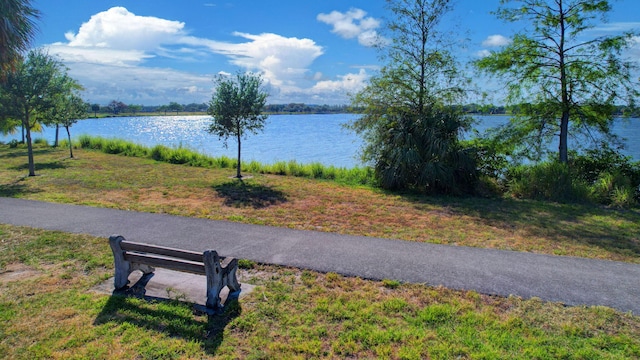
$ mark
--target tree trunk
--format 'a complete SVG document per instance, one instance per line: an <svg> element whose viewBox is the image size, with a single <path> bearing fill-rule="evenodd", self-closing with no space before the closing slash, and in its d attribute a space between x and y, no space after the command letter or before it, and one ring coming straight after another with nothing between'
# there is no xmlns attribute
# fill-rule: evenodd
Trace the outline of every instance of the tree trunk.
<svg viewBox="0 0 640 360"><path fill-rule="evenodd" d="M241 134L239 130L238 132L237 139L238 143L238 147L237 166L237 178L240 179L242 178L241 171Z"/></svg>
<svg viewBox="0 0 640 360"><path fill-rule="evenodd" d="M35 176L35 167L33 154L33 150L31 136L30 128L29 111L25 109L25 116L23 122L23 128L26 132L26 138L28 150L28 160L29 172L29 176Z"/></svg>
<svg viewBox="0 0 640 360"><path fill-rule="evenodd" d="M70 154L70 158L74 158L72 150L72 146L70 132L69 126L65 126L66 131L68 136L69 148Z"/></svg>
<svg viewBox="0 0 640 360"><path fill-rule="evenodd" d="M58 147L59 141L59 124L56 124L55 138L53 147Z"/></svg>
<svg viewBox="0 0 640 360"><path fill-rule="evenodd" d="M569 115L569 111L563 111L561 119L559 141L559 161L562 163L568 163L568 133Z"/></svg>
<svg viewBox="0 0 640 360"><path fill-rule="evenodd" d="M567 72L565 61L565 42L566 20L564 16L563 4L561 0L559 3L560 17L560 33L559 56L560 80L561 90L562 112L560 127L559 144L559 161L564 164L568 164L568 126L570 115L570 106L571 106L568 89Z"/></svg>

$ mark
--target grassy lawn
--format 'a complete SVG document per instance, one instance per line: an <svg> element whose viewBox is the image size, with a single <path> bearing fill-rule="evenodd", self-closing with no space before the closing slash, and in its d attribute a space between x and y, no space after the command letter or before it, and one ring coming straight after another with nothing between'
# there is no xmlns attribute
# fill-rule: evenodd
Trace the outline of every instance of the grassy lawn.
<svg viewBox="0 0 640 360"><path fill-rule="evenodd" d="M112 257L106 239L4 225L0 225L0 359L206 359L310 359L314 358L465 359L623 359L640 358L640 318L602 307L568 307L535 299L527 300L486 296L481 294L386 281L377 282L281 267L259 265L238 271L241 281L257 285L256 289L238 302L229 305L224 314L209 316L196 312L190 305L177 301L151 302L96 293L92 288L112 275Z"/></svg>
<svg viewBox="0 0 640 360"><path fill-rule="evenodd" d="M27 177L26 152L24 148L9 149L8 145L0 145L0 195L21 198L189 216L275 226L425 242L574 256L640 263L640 211L609 209L601 206L566 204L508 199L457 198L449 197L427 197L408 194L390 194L372 188L341 185L335 182L286 176L255 174L241 183L229 178L236 172L232 169L211 169L168 164L147 159L111 155L78 149L73 152L78 159L69 159L65 149L36 148L35 154L37 177Z"/></svg>
<svg viewBox="0 0 640 360"><path fill-rule="evenodd" d="M506 298L386 280L379 282L296 269L261 265L239 271L240 281L257 285L253 293L230 305L222 315L208 316L179 301L154 302L104 295L91 290L113 274L112 256L106 239L25 228L0 224L0 358L14 359L125 358L148 359L287 359L332 358L447 359L621 359L640 358L640 318L603 307L567 307L534 299ZM75 149L76 159L69 159L66 149L36 148L37 177L27 177L26 150L0 145L0 196L136 210L269 225L428 242L578 256L640 263L640 212L583 205L568 205L507 199L472 199L390 194L371 188L341 185L334 182L273 175L255 174L241 183L230 179L235 170L198 168Z"/></svg>

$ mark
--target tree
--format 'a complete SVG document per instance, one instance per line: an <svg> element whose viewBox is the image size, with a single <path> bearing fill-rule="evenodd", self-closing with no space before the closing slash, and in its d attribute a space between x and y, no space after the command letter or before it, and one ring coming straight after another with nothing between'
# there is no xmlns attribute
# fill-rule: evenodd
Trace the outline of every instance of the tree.
<svg viewBox="0 0 640 360"><path fill-rule="evenodd" d="M54 97L63 91L62 82L56 80L63 72L63 67L58 61L40 50L33 50L28 53L27 59L17 65L15 71L9 73L5 82L1 84L0 98L3 102L0 107L4 111L3 117L20 119L23 128L26 133L26 140L28 148L29 176L35 176L31 131L39 126L39 122L55 104Z"/></svg>
<svg viewBox="0 0 640 360"><path fill-rule="evenodd" d="M350 124L351 128L364 137L363 159L367 162L373 164L375 176L384 189L409 189L430 193L456 193L469 191L475 178L475 166L468 150L464 149L458 139L458 135L470 121L452 104L461 100L465 93L465 80L458 71L456 62L449 50L451 45L437 28L441 19L450 9L450 0L388 0L387 4L392 16L388 22L387 29L391 39L389 43L381 42L380 49L383 58L387 63L376 76L372 77L368 85L353 98L353 106L363 108L363 116Z"/></svg>
<svg viewBox="0 0 640 360"><path fill-rule="evenodd" d="M108 106L109 111L115 115L119 114L119 113L124 111L127 107L127 105L122 102L116 100L112 100L108 105L107 108Z"/></svg>
<svg viewBox="0 0 640 360"><path fill-rule="evenodd" d="M523 21L530 25L526 30L515 35L511 44L476 62L478 69L506 81L508 94L507 103L515 109L511 122L497 133L506 152L537 159L554 136L558 136L558 157L560 162L568 163L568 141L570 134L584 134L589 136L596 131L611 141L616 141L611 131L616 102L623 101L633 106L638 94L631 78L632 63L622 59L622 51L629 47L634 33L630 32L615 36L588 37L589 33L611 8L609 1L603 0L501 0L502 5L496 13L499 18L508 22ZM503 6L513 3L514 7Z"/></svg>
<svg viewBox="0 0 640 360"><path fill-rule="evenodd" d="M83 87L75 80L69 77L65 72L61 72L54 81L58 83L56 87L61 90L51 96L53 97L52 105L47 114L47 123L56 125L56 147L58 142L58 130L60 126L64 127L67 133L69 146L70 158L74 158L73 154L71 141L70 128L79 119L86 117L86 113L88 108L86 104L79 94Z"/></svg>
<svg viewBox="0 0 640 360"><path fill-rule="evenodd" d="M261 89L262 81L261 75L237 73L235 78L220 76L217 80L217 85L207 112L214 119L208 128L208 133L217 134L219 138L223 139L225 147L229 137L235 137L238 145L237 172L237 178L241 180L241 139L248 131L254 134L263 129L267 116L261 113L266 101L268 94Z"/></svg>
<svg viewBox="0 0 640 360"><path fill-rule="evenodd" d="M135 115L136 113L141 111L143 109L143 105L131 104L127 106L129 111L130 112Z"/></svg>
<svg viewBox="0 0 640 360"><path fill-rule="evenodd" d="M183 106L176 102L170 102L170 103L167 108L171 111L175 111L176 112L176 116L183 108Z"/></svg>
<svg viewBox="0 0 640 360"><path fill-rule="evenodd" d="M20 63L23 53L27 51L31 42L34 38L37 31L36 21L40 16L40 12L31 6L31 0L2 0L0 3L0 81L6 80L7 74L14 69Z"/></svg>
<svg viewBox="0 0 640 360"><path fill-rule="evenodd" d="M95 112L94 113L94 117L98 118L97 117L97 112L100 111L100 105L96 103L95 103L91 105L91 111Z"/></svg>

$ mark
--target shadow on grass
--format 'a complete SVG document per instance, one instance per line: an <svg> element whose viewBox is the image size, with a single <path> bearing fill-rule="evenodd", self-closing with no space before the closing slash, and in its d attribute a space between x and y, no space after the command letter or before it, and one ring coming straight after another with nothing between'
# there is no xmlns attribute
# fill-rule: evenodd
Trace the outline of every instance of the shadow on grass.
<svg viewBox="0 0 640 360"><path fill-rule="evenodd" d="M224 312L211 315L191 309L185 310L185 306L193 307L193 304L172 300L145 297L145 300L119 294L114 294L109 299L95 320L93 325L118 324L125 326L133 326L164 334L168 338L180 338L201 345L204 352L209 355L214 355L224 340L224 330L229 323L241 314L242 310L240 304L237 299L228 299L225 305ZM139 348L140 352L145 353L156 351L163 352L162 345L154 342L152 337L149 349L145 349L143 344ZM120 332L116 328L114 332Z"/></svg>
<svg viewBox="0 0 640 360"><path fill-rule="evenodd" d="M32 194L40 192L39 190L35 190L23 184L18 181L13 183L7 184L0 184L0 197L16 197L19 195Z"/></svg>
<svg viewBox="0 0 640 360"><path fill-rule="evenodd" d="M7 151L0 154L0 158L13 158L26 157L28 156L28 152L26 148L19 148L15 149L10 149ZM55 148L36 148L32 150L34 156L46 154L50 153Z"/></svg>
<svg viewBox="0 0 640 360"><path fill-rule="evenodd" d="M59 161L53 161L51 162L41 163L35 162L35 168L36 172L40 170L48 170L63 169L68 167L64 164ZM29 165L30 164L26 163L21 165L10 168L12 170L20 171L23 170L27 170L29 169Z"/></svg>
<svg viewBox="0 0 640 360"><path fill-rule="evenodd" d="M628 256L640 256L640 213L638 209L626 210L612 209L592 204L565 204L543 201L508 199L492 199L472 197L463 198L449 197L433 197L405 194L405 198L413 202L419 207L432 205L444 208L446 213L473 217L485 225L522 233L529 236L547 238L559 242L569 242L597 247L610 252Z"/></svg>
<svg viewBox="0 0 640 360"><path fill-rule="evenodd" d="M227 206L242 207L252 207L256 209L264 208L286 202L287 200L286 196L283 192L261 185L246 182L240 179L238 179L219 185L213 187L221 197L225 198L224 204Z"/></svg>

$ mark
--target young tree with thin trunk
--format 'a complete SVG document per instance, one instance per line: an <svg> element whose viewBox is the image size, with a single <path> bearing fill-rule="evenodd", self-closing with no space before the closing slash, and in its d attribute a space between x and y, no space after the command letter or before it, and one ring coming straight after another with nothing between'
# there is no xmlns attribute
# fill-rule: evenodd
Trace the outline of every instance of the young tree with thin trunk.
<svg viewBox="0 0 640 360"><path fill-rule="evenodd" d="M263 128L267 115L262 114L268 95L262 88L262 80L261 75L245 73L238 73L235 78L222 75L217 79L217 85L207 112L214 118L208 129L209 133L218 135L224 142L225 147L229 137L235 137L238 145L237 170L237 178L241 180L241 141L248 131L256 135Z"/></svg>
<svg viewBox="0 0 640 360"><path fill-rule="evenodd" d="M611 141L616 140L611 130L615 105L623 102L634 107L638 87L632 76L633 63L624 59L624 52L632 43L633 31L615 36L594 36L598 33L593 31L611 8L610 1L602 0L501 0L502 5L496 13L499 18L508 22L524 22L527 28L516 34L509 45L476 62L477 68L504 81L506 85L508 105L513 105L516 110L510 122L496 134L507 152L537 160L555 136L558 140L558 160L567 164L569 155L568 141L570 136L578 134L591 137L593 133L599 133Z"/></svg>
<svg viewBox="0 0 640 360"><path fill-rule="evenodd" d="M46 116L46 124L55 124L56 128L56 147L58 137L57 133L60 126L64 127L66 131L69 145L70 158L74 158L73 154L70 131L70 127L80 119L86 117L87 113L87 105L78 93L82 90L82 86L75 80L67 75L66 72L61 72L54 81L56 88L61 90L52 96L52 105Z"/></svg>

